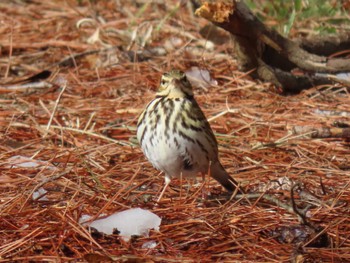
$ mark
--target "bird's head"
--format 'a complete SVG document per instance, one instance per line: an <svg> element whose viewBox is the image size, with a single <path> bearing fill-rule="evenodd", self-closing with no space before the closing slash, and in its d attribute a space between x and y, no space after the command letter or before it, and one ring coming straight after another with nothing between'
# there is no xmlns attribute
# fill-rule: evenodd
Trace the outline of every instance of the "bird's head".
<svg viewBox="0 0 350 263"><path fill-rule="evenodd" d="M157 94L157 96L161 97L176 98L193 97L193 92L192 87L186 76L187 75L183 72L178 70L173 70L171 71L163 74L161 80L159 88Z"/></svg>

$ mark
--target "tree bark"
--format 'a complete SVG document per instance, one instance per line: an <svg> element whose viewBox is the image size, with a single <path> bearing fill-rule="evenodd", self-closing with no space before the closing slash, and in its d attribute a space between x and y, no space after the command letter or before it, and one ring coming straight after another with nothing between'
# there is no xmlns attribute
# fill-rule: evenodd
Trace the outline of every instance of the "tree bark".
<svg viewBox="0 0 350 263"><path fill-rule="evenodd" d="M326 74L322 75L315 73L323 73L334 74L342 72L350 72L350 60L343 58L331 58L320 55L322 48L336 42L331 40L336 38L342 46L350 45L349 36L327 38L323 44L319 43L315 41L305 40L298 43L285 38L276 31L265 26L251 11L246 5L243 0L239 1L232 0L228 1L221 1L215 1L211 3L205 2L196 10L196 14L209 20L219 27L231 33L238 44L239 48L237 48L236 53L240 61L243 70L257 69L255 77L257 77L264 81L268 81L283 89L286 93L296 93L316 85L328 84L333 83L334 78L329 78ZM332 49L336 51L336 46L332 45ZM296 71L300 73L297 75L292 73ZM317 49L317 52L313 52L313 48Z"/></svg>

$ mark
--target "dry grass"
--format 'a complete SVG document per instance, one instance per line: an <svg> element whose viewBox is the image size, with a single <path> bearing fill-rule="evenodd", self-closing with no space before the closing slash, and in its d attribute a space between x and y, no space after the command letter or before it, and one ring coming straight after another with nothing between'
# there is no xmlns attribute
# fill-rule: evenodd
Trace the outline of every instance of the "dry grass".
<svg viewBox="0 0 350 263"><path fill-rule="evenodd" d="M118 1L84 1L80 6L78 1L13 1L0 2L0 108L1 139L0 152L0 262L39 261L55 262L76 259L94 262L108 259L96 254L113 256L114 260L132 262L194 262L230 261L235 262L287 262L298 257L311 262L350 262L349 174L350 142L340 138L313 139L289 134L293 126L331 127L334 122L349 122L349 96L347 90L336 87L316 87L295 96L281 96L273 86L255 82L237 69L237 63L231 56L232 47L229 43L209 49L204 47L206 42L197 32L207 22L192 16L188 6L181 6L179 12L174 1L164 4L126 4L118 6ZM199 185L191 188L175 179L157 207L154 201L163 184L163 178L145 159L136 142L135 131L138 114L153 95L161 73L172 68L186 69L197 66L207 69L220 84L206 89L196 87L195 92L200 105L208 117L220 143L220 156L223 164L248 192L262 192L274 180L285 176L299 183L324 202L312 206L308 211L309 221L324 228L331 241L329 247L315 248L301 245L280 243L270 234L279 227L298 225L297 216L273 204L245 200L225 202L214 199L202 200ZM151 210L162 218L160 232L151 231L150 236L135 238L129 243L123 242L117 235L98 236L79 224L79 218L84 214L97 216L124 210L131 207L140 207ZM44 88L9 89L8 85L39 72L48 68L54 73ZM12 156L22 156L34 159L40 166L30 168L14 166L10 161ZM225 191L212 180L205 185L214 197ZM290 198L290 191L277 189L269 191L287 203ZM47 190L46 201L33 200L32 195L40 188ZM142 44L157 54L138 56L127 51L143 51ZM158 245L152 249L141 248L143 243L154 239ZM90 50L105 50L80 57L73 55ZM73 57L68 65L56 64L69 56ZM331 110L348 115L327 114L321 110ZM83 18L91 18L77 28L76 23ZM98 28L99 38L92 38Z"/></svg>

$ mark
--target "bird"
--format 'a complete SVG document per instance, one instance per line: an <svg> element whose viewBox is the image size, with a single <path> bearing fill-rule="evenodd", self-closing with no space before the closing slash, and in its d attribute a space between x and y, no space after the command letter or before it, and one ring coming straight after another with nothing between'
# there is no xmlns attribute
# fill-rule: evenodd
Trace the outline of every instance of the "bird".
<svg viewBox="0 0 350 263"><path fill-rule="evenodd" d="M226 171L220 162L218 156L218 143L207 119L194 97L193 89L184 72L179 70L172 70L162 75L158 90L154 99L150 101L138 118L137 127L137 138L144 154L150 163L158 170L164 172L165 176L165 185L156 202L160 201L172 178L194 178L200 174L204 177L206 173L220 183L229 193L233 193L238 186L238 184Z"/></svg>

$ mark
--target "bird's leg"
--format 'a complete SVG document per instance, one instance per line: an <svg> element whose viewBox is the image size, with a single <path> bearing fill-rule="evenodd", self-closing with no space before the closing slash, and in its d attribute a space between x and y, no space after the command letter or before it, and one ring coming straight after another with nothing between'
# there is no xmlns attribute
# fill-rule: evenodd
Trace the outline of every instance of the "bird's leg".
<svg viewBox="0 0 350 263"><path fill-rule="evenodd" d="M181 171L180 176L180 187L181 185L180 190L180 201L182 197L182 192L183 178L183 174Z"/></svg>
<svg viewBox="0 0 350 263"><path fill-rule="evenodd" d="M205 184L205 179L206 175L205 173L201 173L202 179L202 186L201 195L203 196L201 196L203 200L207 199L206 189Z"/></svg>
<svg viewBox="0 0 350 263"><path fill-rule="evenodd" d="M162 197L164 193L171 181L171 178L167 175L165 175L165 183L164 187L161 192L157 200L157 203L159 203L162 198Z"/></svg>
<svg viewBox="0 0 350 263"><path fill-rule="evenodd" d="M206 173L202 173L202 181L204 185L203 184L202 193L202 199L207 199L208 197L206 181L205 178L207 174L210 181L211 175L211 162L210 160L208 168L208 172Z"/></svg>

